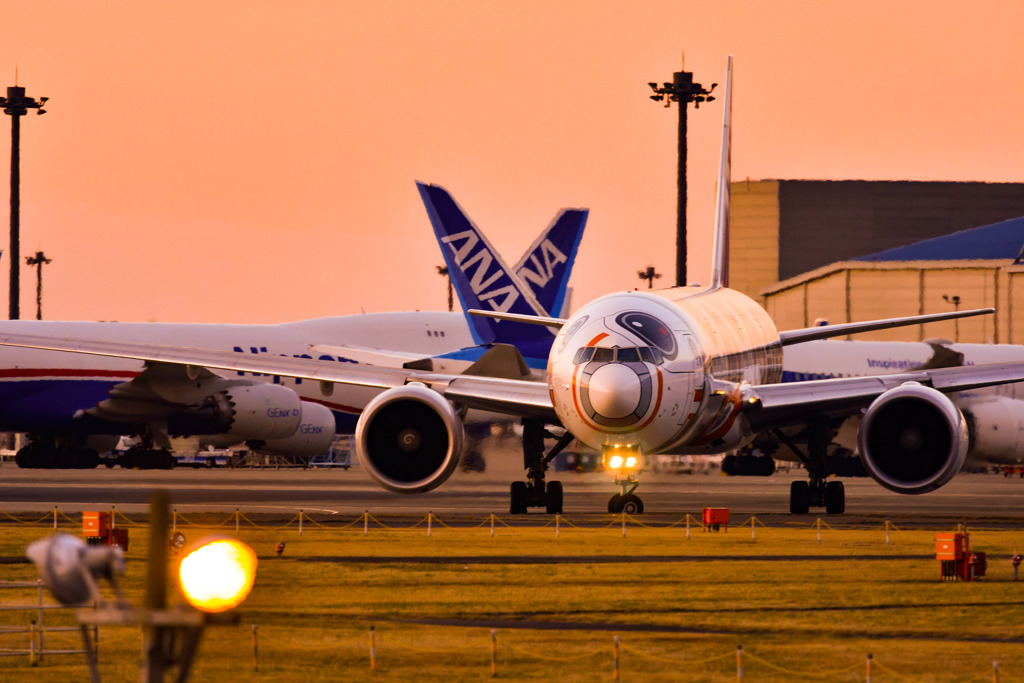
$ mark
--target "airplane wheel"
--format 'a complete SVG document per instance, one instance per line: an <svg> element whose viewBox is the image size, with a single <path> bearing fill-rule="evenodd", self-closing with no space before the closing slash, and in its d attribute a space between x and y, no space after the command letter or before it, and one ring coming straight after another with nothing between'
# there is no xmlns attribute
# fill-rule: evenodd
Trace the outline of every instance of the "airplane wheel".
<svg viewBox="0 0 1024 683"><path fill-rule="evenodd" d="M642 514L644 510L644 506L642 500L637 496L633 494L628 494L622 496L619 503L620 511L629 514Z"/></svg>
<svg viewBox="0 0 1024 683"><path fill-rule="evenodd" d="M845 493L843 481L833 481L827 483L825 489L825 505L827 514L842 514L845 510Z"/></svg>
<svg viewBox="0 0 1024 683"><path fill-rule="evenodd" d="M520 481L511 482L510 491L511 502L510 509L511 514L527 514L527 487L526 482Z"/></svg>
<svg viewBox="0 0 1024 683"><path fill-rule="evenodd" d="M552 481L547 483L546 490L546 512L549 514L561 514L563 509L563 489L561 481Z"/></svg>
<svg viewBox="0 0 1024 683"><path fill-rule="evenodd" d="M790 514L808 514L810 505L810 490L809 483L805 481L792 481L790 491Z"/></svg>
<svg viewBox="0 0 1024 683"><path fill-rule="evenodd" d="M621 504L622 494L614 494L610 499L608 505L608 513L618 513L622 511Z"/></svg>

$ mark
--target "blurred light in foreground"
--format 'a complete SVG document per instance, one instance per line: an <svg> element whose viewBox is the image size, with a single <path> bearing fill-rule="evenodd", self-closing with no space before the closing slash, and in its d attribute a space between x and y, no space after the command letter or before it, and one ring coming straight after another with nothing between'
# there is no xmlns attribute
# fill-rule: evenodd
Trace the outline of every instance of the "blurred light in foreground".
<svg viewBox="0 0 1024 683"><path fill-rule="evenodd" d="M193 606L205 612L221 612L235 607L246 599L254 583L257 561L255 553L245 543L232 539L219 539L208 543L191 552L181 561L179 573L180 584L186 600Z"/></svg>

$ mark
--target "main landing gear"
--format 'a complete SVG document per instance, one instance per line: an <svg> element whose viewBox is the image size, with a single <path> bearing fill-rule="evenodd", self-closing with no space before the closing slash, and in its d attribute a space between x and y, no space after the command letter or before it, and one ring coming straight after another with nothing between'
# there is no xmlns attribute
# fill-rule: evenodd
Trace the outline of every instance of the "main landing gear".
<svg viewBox="0 0 1024 683"><path fill-rule="evenodd" d="M17 452L15 456L15 461L19 468L52 469L93 469L99 464L99 455L96 450L70 440L58 444L54 438L37 437Z"/></svg>
<svg viewBox="0 0 1024 683"><path fill-rule="evenodd" d="M543 423L535 419L523 418L523 438L524 466L527 471L527 481L513 481L510 488L511 503L510 508L511 514L526 514L529 507L543 507L548 514L560 514L563 509L563 489L560 481L545 482L545 473L551 460L573 441L574 437L568 432L561 436L549 452L544 454L544 441L545 437L556 438L546 430Z"/></svg>
<svg viewBox="0 0 1024 683"><path fill-rule="evenodd" d="M808 453L804 453L787 437L779 430L775 431L776 436L800 457L808 471L810 482L797 481L791 482L790 495L790 513L795 514L808 514L810 507L824 507L827 514L842 514L845 510L845 490L842 481L825 481L830 474L826 464L826 451L832 436L825 420L815 420L807 424L808 442Z"/></svg>

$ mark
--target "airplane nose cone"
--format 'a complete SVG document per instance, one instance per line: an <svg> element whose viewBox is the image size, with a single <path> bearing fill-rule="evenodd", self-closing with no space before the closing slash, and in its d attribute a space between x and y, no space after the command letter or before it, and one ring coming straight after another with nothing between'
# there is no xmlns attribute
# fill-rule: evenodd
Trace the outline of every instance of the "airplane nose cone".
<svg viewBox="0 0 1024 683"><path fill-rule="evenodd" d="M588 389L590 402L595 412L604 417L613 419L626 417L637 409L642 395L641 381L634 370L624 364L610 363L597 369L590 378Z"/></svg>

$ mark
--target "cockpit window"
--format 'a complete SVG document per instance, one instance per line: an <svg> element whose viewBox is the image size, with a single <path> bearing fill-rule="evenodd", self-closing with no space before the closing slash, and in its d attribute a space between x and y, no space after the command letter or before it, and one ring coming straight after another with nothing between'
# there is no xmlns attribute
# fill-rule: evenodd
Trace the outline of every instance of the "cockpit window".
<svg viewBox="0 0 1024 683"><path fill-rule="evenodd" d="M639 362L640 358L639 349L635 348L621 348L617 350L616 359L620 362Z"/></svg>
<svg viewBox="0 0 1024 683"><path fill-rule="evenodd" d="M593 360L599 362L612 362L614 359L614 348L607 348L601 347L595 349Z"/></svg>
<svg viewBox="0 0 1024 683"><path fill-rule="evenodd" d="M573 360L574 364L578 365L589 361L593 357L595 349L594 347L583 347L578 349Z"/></svg>
<svg viewBox="0 0 1024 683"><path fill-rule="evenodd" d="M641 347L638 349L641 359L645 362L655 364L654 356L651 349L647 347Z"/></svg>

